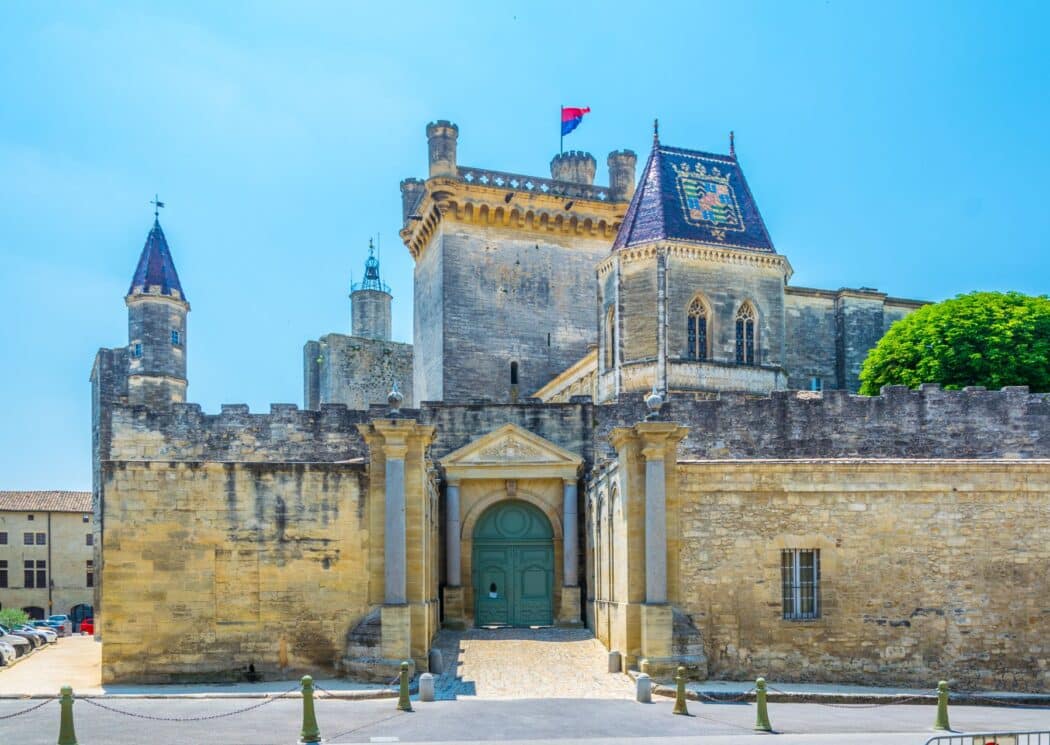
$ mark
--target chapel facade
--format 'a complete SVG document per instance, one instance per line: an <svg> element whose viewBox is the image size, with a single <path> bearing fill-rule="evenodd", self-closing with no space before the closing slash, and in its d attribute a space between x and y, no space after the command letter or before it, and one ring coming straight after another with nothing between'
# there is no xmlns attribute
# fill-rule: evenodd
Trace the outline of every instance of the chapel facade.
<svg viewBox="0 0 1050 745"><path fill-rule="evenodd" d="M550 179L459 164L457 125L442 120L427 126L428 173L402 182L401 238L414 260L413 344L390 340L391 294L373 254L352 294L352 333L325 335L304 345L304 407L275 403L265 415L231 404L210 415L186 400L187 302L164 233L155 221L128 292L128 345L99 351L92 371L97 567L96 627L103 641L103 680L206 680L318 670L385 679L407 658L421 671L440 627L585 625L628 666L662 675L683 664L697 677L775 675L781 679L924 684L948 675L972 684L1043 688L1049 681L1046 566L1050 556L1050 400L1019 387L1000 391L887 388L877 397L855 396L863 358L892 323L922 304L866 288L821 290L791 286L792 265L774 247L731 142L728 155L654 144L638 179L634 152L608 155L608 186L595 185L596 159L568 151L553 158Z"/></svg>

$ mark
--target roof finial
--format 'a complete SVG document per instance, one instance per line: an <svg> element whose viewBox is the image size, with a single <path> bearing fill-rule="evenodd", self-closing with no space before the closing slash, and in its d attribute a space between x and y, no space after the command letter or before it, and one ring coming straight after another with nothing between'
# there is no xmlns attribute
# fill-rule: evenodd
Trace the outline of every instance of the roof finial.
<svg viewBox="0 0 1050 745"><path fill-rule="evenodd" d="M155 194L155 198L149 203L154 205L154 210L155 220L159 220L159 209L165 207L165 203L159 200L159 196Z"/></svg>
<svg viewBox="0 0 1050 745"><path fill-rule="evenodd" d="M736 157L735 146L735 136L733 131L731 130L729 134L729 152L730 156L734 158Z"/></svg>
<svg viewBox="0 0 1050 745"><path fill-rule="evenodd" d="M659 144L659 126L658 119L654 119L653 134L654 144Z"/></svg>

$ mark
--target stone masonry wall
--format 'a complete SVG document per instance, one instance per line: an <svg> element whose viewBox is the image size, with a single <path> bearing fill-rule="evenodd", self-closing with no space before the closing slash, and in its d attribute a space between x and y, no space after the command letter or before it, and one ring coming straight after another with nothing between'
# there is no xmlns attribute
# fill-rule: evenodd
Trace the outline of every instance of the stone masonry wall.
<svg viewBox="0 0 1050 745"><path fill-rule="evenodd" d="M923 385L919 391L900 386L887 386L881 396L867 397L831 389L820 394L786 391L760 397L723 393L713 400L699 400L674 394L661 410L661 418L688 426L690 431L678 450L680 459L766 458L1041 458L1050 457L1050 395L1028 393L1027 387L1007 387L1000 391L977 389L946 391L935 385ZM646 409L640 395L627 398L619 404L596 406L594 441L599 459L613 453L607 439L615 426L630 426L645 419Z"/></svg>
<svg viewBox="0 0 1050 745"><path fill-rule="evenodd" d="M102 510L105 522L105 558L100 586L105 611L97 618L103 638L102 681L172 682L190 680L247 679L250 665L262 677L290 676L302 671L333 673L345 650L346 633L368 610L367 526L363 464L192 463L125 461L104 463Z"/></svg>
<svg viewBox="0 0 1050 745"><path fill-rule="evenodd" d="M1050 683L1050 581L1045 570L1050 560L1050 462L878 461L811 461L692 462L678 464L679 490L671 518L678 538L669 545L670 570L676 574L674 601L703 631L711 678L839 681L933 687L941 678L963 688L992 687L1013 690L1046 690ZM781 549L817 549L820 553L820 618L803 621L782 619Z"/></svg>
<svg viewBox="0 0 1050 745"><path fill-rule="evenodd" d="M388 394L396 382L404 398L403 406L410 407L413 403L413 350L410 344L338 334L329 334L320 338L316 347L308 344L308 351L317 350L312 360L304 353L304 366L312 364L318 368L317 385L318 404L344 404L352 409L366 409L373 404L386 404ZM305 370L307 379L311 371Z"/></svg>

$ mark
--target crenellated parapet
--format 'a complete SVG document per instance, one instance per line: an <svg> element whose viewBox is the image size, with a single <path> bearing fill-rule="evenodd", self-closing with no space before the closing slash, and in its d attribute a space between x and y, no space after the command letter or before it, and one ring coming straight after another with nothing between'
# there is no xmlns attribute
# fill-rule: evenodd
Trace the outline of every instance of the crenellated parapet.
<svg viewBox="0 0 1050 745"><path fill-rule="evenodd" d="M729 392L701 400L686 395L672 396L661 408L660 419L688 426L689 433L679 448L679 459L791 459L832 458L970 459L1025 459L1050 457L1050 394L1031 394L1025 386L1006 387L996 392L977 387L950 391L929 383L913 391L905 386L886 386L878 397L859 396L840 390L827 390L822 393L803 391L776 391L764 398ZM611 405L596 406L595 448L606 448L613 430L643 420L647 412L640 394Z"/></svg>

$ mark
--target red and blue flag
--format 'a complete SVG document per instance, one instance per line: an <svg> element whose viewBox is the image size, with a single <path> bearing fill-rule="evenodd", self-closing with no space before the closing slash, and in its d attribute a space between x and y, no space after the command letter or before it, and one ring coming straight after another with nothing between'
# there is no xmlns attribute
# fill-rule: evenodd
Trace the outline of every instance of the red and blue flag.
<svg viewBox="0 0 1050 745"><path fill-rule="evenodd" d="M585 114L591 112L589 107L580 108L570 107L561 107L561 135L563 136L571 132L579 126Z"/></svg>

